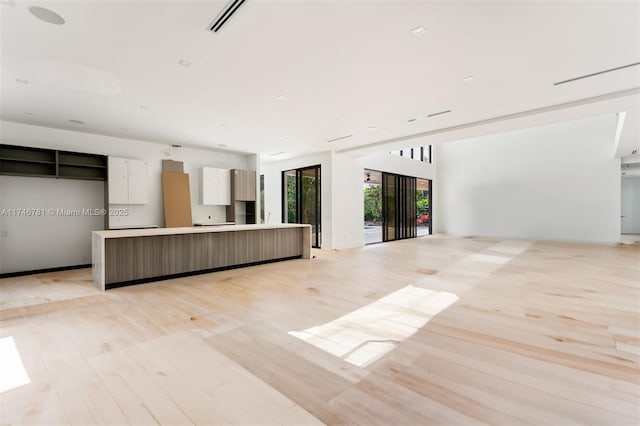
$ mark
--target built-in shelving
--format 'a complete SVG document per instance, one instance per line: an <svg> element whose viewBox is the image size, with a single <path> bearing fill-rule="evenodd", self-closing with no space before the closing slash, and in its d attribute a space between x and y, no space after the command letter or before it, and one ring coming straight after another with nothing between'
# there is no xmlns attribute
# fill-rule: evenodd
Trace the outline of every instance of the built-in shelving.
<svg viewBox="0 0 640 426"><path fill-rule="evenodd" d="M6 145L0 144L0 174L7 175L34 177L93 180L105 181L107 177L107 157L102 155L62 151L38 148Z"/></svg>

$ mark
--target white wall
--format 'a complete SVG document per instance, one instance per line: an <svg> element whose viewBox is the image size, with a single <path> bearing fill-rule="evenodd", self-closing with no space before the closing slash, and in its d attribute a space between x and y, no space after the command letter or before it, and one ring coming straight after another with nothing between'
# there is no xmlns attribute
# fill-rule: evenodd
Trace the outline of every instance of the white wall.
<svg viewBox="0 0 640 426"><path fill-rule="evenodd" d="M246 169L251 159L247 156L201 149L181 148L171 150L171 156L166 155L169 145L49 128L4 121L0 121L0 143L5 144L36 147L108 155L115 157L148 160L148 203L144 205L128 205L110 206L129 209L129 216L110 217L110 225L115 226L153 225L164 226L164 216L161 177L161 160L168 159L184 162L184 171L189 174L193 222L212 221L224 222L226 218L225 206L202 206L200 198L200 167L205 166L232 169ZM13 241L10 247L4 247L3 251L12 250L23 252L25 248L32 247L37 244L46 245L51 250L45 250L49 255L40 259L42 264L54 263L55 239L52 234L38 239L27 238ZM15 190L22 191L29 191L29 178L20 178L10 185L21 185ZM56 222L51 218L43 218L40 225L46 228L55 228ZM0 229L0 232L9 232L12 236L25 231L12 225L12 229ZM102 198L97 205L87 206L101 208L105 206ZM88 263L78 256L75 264ZM55 208L68 200L56 201ZM66 265L53 265L44 267L64 266ZM4 182L3 192L7 189Z"/></svg>
<svg viewBox="0 0 640 426"><path fill-rule="evenodd" d="M99 208L103 205L104 195L104 182L94 181L7 176L0 176L0 233L0 273L6 273L87 264L91 264L91 231L103 229L104 220L102 216L76 215L75 209ZM57 209L67 209L71 211L62 212Z"/></svg>
<svg viewBox="0 0 640 426"><path fill-rule="evenodd" d="M612 153L616 124L615 114L496 135L440 144L436 151L438 166L436 189L438 200L436 204L437 231L460 236L484 236L552 240L608 242L618 241L620 229L620 159L614 159Z"/></svg>

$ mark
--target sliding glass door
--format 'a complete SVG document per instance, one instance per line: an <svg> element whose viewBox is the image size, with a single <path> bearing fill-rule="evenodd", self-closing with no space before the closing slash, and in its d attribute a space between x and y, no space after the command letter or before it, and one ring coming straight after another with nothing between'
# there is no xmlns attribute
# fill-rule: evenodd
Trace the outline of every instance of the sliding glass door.
<svg viewBox="0 0 640 426"><path fill-rule="evenodd" d="M290 170L282 172L283 206L283 210L282 219L283 223L295 223L310 224L312 227L312 246L320 249L321 241L321 178L320 165Z"/></svg>
<svg viewBox="0 0 640 426"><path fill-rule="evenodd" d="M382 186L383 196L383 241L394 241L397 237L396 227L397 221L397 198L396 175L387 173L383 173L383 182Z"/></svg>
<svg viewBox="0 0 640 426"><path fill-rule="evenodd" d="M383 195L383 241L392 241L398 239L412 238L416 236L416 178L388 173L383 173L383 183L382 187Z"/></svg>

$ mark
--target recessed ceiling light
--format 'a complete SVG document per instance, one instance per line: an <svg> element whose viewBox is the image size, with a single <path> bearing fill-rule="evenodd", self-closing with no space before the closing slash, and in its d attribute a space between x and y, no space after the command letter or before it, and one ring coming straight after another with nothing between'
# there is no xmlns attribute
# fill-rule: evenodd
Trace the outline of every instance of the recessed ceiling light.
<svg viewBox="0 0 640 426"><path fill-rule="evenodd" d="M148 106L144 105L140 105L139 108L143 110L148 110L149 108Z"/></svg>
<svg viewBox="0 0 640 426"><path fill-rule="evenodd" d="M286 99L286 97L284 95L280 95L276 98L281 101L287 100Z"/></svg>
<svg viewBox="0 0 640 426"><path fill-rule="evenodd" d="M221 144L223 143L219 144L218 145L218 146L224 148L229 146L226 144Z"/></svg>
<svg viewBox="0 0 640 426"><path fill-rule="evenodd" d="M474 77L472 76L468 76L462 79L464 80L462 81L467 82L474 81Z"/></svg>
<svg viewBox="0 0 640 426"><path fill-rule="evenodd" d="M30 6L29 9L30 13L37 18L47 23L57 25L61 25L65 23L65 21L60 15L56 13L51 10L41 7L35 6Z"/></svg>
<svg viewBox="0 0 640 426"><path fill-rule="evenodd" d="M422 25L411 30L411 32L415 37L422 35L427 31L425 29Z"/></svg>
<svg viewBox="0 0 640 426"><path fill-rule="evenodd" d="M279 151L281 152L278 152L274 153L268 155L270 156L276 156L281 155L286 153L286 151Z"/></svg>
<svg viewBox="0 0 640 426"><path fill-rule="evenodd" d="M81 125L85 124L85 122L80 120L75 119L72 119L68 120L68 121L75 124L81 124Z"/></svg>
<svg viewBox="0 0 640 426"><path fill-rule="evenodd" d="M190 62L182 59L178 62L179 64L180 65L185 67L189 67L191 64L191 62Z"/></svg>
<svg viewBox="0 0 640 426"><path fill-rule="evenodd" d="M374 126L370 126L369 128L368 126L368 130L373 131L378 130L378 127Z"/></svg>
<svg viewBox="0 0 640 426"><path fill-rule="evenodd" d="M16 82L23 84L29 84L29 81L25 79L17 78L16 77Z"/></svg>

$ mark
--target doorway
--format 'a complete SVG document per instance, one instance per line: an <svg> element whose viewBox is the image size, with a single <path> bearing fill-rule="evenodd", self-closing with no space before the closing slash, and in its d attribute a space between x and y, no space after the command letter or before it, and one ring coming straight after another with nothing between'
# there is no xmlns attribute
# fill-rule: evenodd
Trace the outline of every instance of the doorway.
<svg viewBox="0 0 640 426"><path fill-rule="evenodd" d="M320 248L321 244L321 165L316 165L308 167L283 171L282 174L282 198L283 202L282 219L282 223L291 223L310 224L312 228L312 247L316 248Z"/></svg>
<svg viewBox="0 0 640 426"><path fill-rule="evenodd" d="M621 179L621 234L626 235L640 235L640 176L623 176Z"/></svg>
<svg viewBox="0 0 640 426"><path fill-rule="evenodd" d="M431 217L431 180L416 178L416 216L417 236L423 236L432 234Z"/></svg>
<svg viewBox="0 0 640 426"><path fill-rule="evenodd" d="M382 230L383 223L382 200L382 172L365 169L364 182L364 236L365 244L379 243L383 241Z"/></svg>

